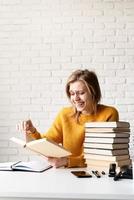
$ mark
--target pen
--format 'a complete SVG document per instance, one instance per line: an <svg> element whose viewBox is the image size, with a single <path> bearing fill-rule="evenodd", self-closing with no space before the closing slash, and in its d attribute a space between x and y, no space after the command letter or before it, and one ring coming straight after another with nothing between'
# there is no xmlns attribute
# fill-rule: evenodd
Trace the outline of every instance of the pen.
<svg viewBox="0 0 134 200"><path fill-rule="evenodd" d="M22 161L19 161L11 165L11 169L13 169L14 166L21 162Z"/></svg>
<svg viewBox="0 0 134 200"><path fill-rule="evenodd" d="M92 172L97 178L101 178L101 177L100 173L96 170L97 171L92 171Z"/></svg>

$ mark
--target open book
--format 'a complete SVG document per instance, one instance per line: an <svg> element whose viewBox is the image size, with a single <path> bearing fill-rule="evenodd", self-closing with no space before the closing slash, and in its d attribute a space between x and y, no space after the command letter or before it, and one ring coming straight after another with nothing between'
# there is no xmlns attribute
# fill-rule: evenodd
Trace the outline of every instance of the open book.
<svg viewBox="0 0 134 200"><path fill-rule="evenodd" d="M58 157L56 158L65 157L71 155L71 152L68 151L60 145L56 143L45 138L32 141L31 141L27 143L24 141L20 139L13 137L11 138L10 139L10 140L18 144L19 145L41 155L48 157Z"/></svg>
<svg viewBox="0 0 134 200"><path fill-rule="evenodd" d="M52 167L48 162L44 160L45 161L41 160L43 161L33 161L25 162L21 161L15 162L6 162L0 163L0 171L22 171L37 172L42 172Z"/></svg>

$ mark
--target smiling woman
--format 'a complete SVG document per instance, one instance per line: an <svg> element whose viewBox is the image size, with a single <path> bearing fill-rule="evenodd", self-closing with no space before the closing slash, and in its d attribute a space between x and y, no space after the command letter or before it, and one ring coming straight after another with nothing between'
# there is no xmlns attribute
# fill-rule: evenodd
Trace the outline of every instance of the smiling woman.
<svg viewBox="0 0 134 200"><path fill-rule="evenodd" d="M87 70L78 70L72 73L68 79L66 86L66 93L72 104L72 106L63 108L58 114L54 121L52 125L46 133L42 134L37 131L33 124L31 120L25 121L19 124L18 128L25 132L27 138L39 139L44 137L49 139L57 143L62 143L63 147L72 153L72 155L68 157L58 158L47 158L51 165L55 167L59 167L63 166L68 167L85 167L86 165L85 160L83 154L84 130L84 126L86 122L97 121L119 121L118 111L113 107L108 106L99 104L101 97L101 92L99 84L98 79L95 73L86 69Z"/></svg>
<svg viewBox="0 0 134 200"><path fill-rule="evenodd" d="M90 114L94 111L92 111L91 103L90 103L92 99L91 93L90 93L85 85L82 81L77 81L73 83L70 83L70 99L72 103L78 112Z"/></svg>
<svg viewBox="0 0 134 200"><path fill-rule="evenodd" d="M97 105L101 98L101 92L99 84L98 79L95 73L91 71L85 70L77 70L69 77L68 82L66 86L66 91L67 95L71 101L75 108L76 115L78 121L78 117L80 113L87 114L95 114L97 111Z"/></svg>

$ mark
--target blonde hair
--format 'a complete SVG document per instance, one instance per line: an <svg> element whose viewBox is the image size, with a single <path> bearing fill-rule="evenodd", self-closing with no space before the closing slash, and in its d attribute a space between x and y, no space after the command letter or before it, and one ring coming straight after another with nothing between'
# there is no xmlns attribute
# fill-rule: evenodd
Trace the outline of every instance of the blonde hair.
<svg viewBox="0 0 134 200"><path fill-rule="evenodd" d="M72 73L69 77L67 81L66 88L66 93L69 99L70 99L70 91L69 93L70 88L70 84L77 81L82 81L85 85L90 93L92 97L92 102L91 102L93 113L91 114L96 114L97 110L97 105L101 99L101 92L99 82L96 74L95 73L95 72L87 70L87 69L83 70L77 70ZM80 115L80 112L75 109L75 111L74 116L76 117L77 123Z"/></svg>

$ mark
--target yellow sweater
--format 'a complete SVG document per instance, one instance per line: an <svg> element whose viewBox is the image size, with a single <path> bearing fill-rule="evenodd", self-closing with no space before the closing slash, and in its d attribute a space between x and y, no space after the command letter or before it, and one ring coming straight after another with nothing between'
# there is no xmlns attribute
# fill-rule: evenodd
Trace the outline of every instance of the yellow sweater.
<svg viewBox="0 0 134 200"><path fill-rule="evenodd" d="M58 143L60 143L68 150L73 154L69 157L68 162L68 167L84 167L86 166L85 161L83 154L84 131L84 125L86 122L95 121L118 121L119 117L118 112L114 107L107 106L99 104L97 110L97 114L95 115L87 115L81 114L79 119L79 123L77 123L75 119L72 116L73 112L74 114L74 109L71 107L67 107L62 109L57 116L49 130L44 134L39 134L41 133L37 132L31 135L33 138L37 139L45 137L50 139Z"/></svg>

